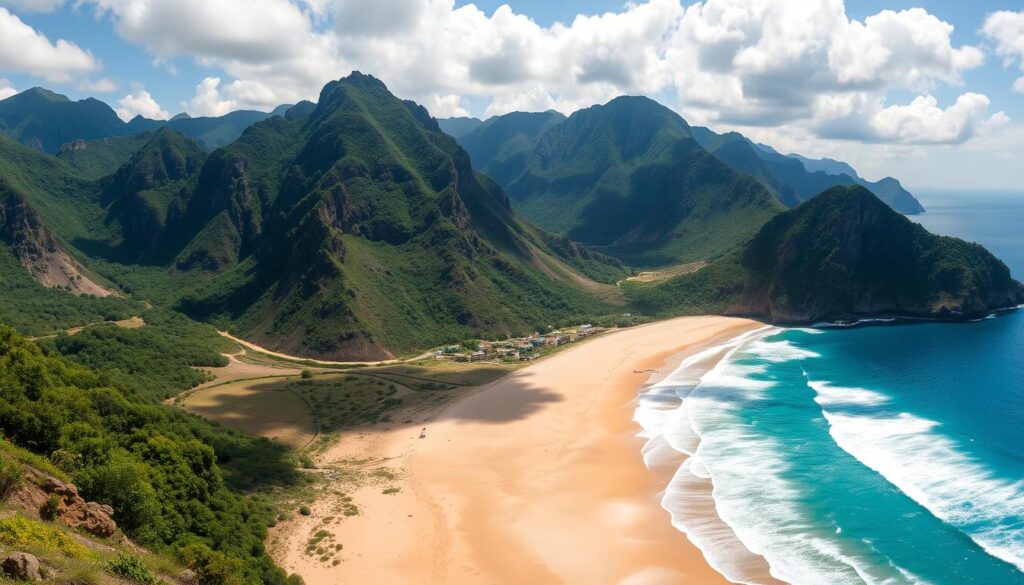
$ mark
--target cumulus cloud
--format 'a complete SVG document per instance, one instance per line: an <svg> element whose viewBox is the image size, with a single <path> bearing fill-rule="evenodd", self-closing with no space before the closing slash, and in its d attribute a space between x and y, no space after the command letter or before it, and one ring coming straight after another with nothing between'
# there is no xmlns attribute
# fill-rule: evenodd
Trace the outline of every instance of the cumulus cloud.
<svg viewBox="0 0 1024 585"><path fill-rule="evenodd" d="M1005 11L997 11L988 16L981 30L984 35L996 43L996 54L1003 57L1005 66L1010 66L1016 63L1020 69L1024 72L1024 10L1019 12ZM1016 78L1013 88L1016 92L1024 93L1024 76Z"/></svg>
<svg viewBox="0 0 1024 585"><path fill-rule="evenodd" d="M18 93L17 90L12 87L7 79L0 79L0 100L5 99L14 95Z"/></svg>
<svg viewBox="0 0 1024 585"><path fill-rule="evenodd" d="M952 141L984 131L988 107L965 93L963 105L927 106L937 86L962 86L964 73L982 63L984 54L975 46L953 44L953 26L922 9L880 12L861 20L850 19L841 0L713 0L685 5L679 0L650 0L600 15L579 15L571 23L542 26L504 4L489 14L470 4L456 7L453 0L194 0L170 3L141 0L79 0L113 20L117 33L171 67L173 59L187 57L224 73L201 82L193 99L183 104L194 115L218 115L235 108L269 109L279 104L317 98L321 86L356 69L381 77L396 94L422 102L437 116L464 114L467 102L486 104L485 116L520 110L557 109L567 113L625 93L663 96L693 123L742 128L799 126L810 132L901 143ZM941 133L916 132L910 120L935 120L934 108L945 113L947 124ZM893 90L922 97L902 106L885 103ZM1012 37L1000 19L990 36ZM1020 50L1000 48L1003 57L1020 60Z"/></svg>
<svg viewBox="0 0 1024 585"><path fill-rule="evenodd" d="M133 92L120 99L117 103L118 106L115 111L121 119L127 122L138 115L151 119L162 120L169 119L170 114L161 107L151 95L148 91L140 87Z"/></svg>
<svg viewBox="0 0 1024 585"><path fill-rule="evenodd" d="M990 100L986 96L975 93L966 93L958 97L954 104L944 109L939 106L936 98L929 96L919 96L906 106L891 106L880 110L871 117L870 124L876 138L886 141L920 144L958 144L967 141L981 128L1000 126L1009 120L1002 112L987 116Z"/></svg>
<svg viewBox="0 0 1024 585"><path fill-rule="evenodd" d="M91 72L99 68L99 64L91 54L74 44L62 39L53 42L4 8L0 7L0 70L23 72L55 82L66 82L75 74Z"/></svg>
<svg viewBox="0 0 1024 585"><path fill-rule="evenodd" d="M114 80L107 78L103 78L95 80L86 80L78 84L78 90L100 93L109 93L119 90L119 85Z"/></svg>
<svg viewBox="0 0 1024 585"><path fill-rule="evenodd" d="M462 97L453 94L441 95L435 94L428 99L424 105L432 115L439 118L456 117L466 117L470 116L470 112L462 104Z"/></svg>

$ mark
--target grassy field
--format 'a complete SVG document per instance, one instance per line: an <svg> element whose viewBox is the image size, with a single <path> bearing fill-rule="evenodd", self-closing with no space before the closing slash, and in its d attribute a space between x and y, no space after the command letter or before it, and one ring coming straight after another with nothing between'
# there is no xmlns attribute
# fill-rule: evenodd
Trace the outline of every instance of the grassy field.
<svg viewBox="0 0 1024 585"><path fill-rule="evenodd" d="M278 441L300 451L320 434L329 434L349 428L386 422L400 422L403 414L446 401L452 390L487 383L511 371L512 366L438 363L430 366L395 366L342 373L320 373L307 379L297 375L235 381L210 387L188 394L181 402L182 408L234 430Z"/></svg>
<svg viewBox="0 0 1024 585"><path fill-rule="evenodd" d="M181 405L187 410L232 429L252 435L273 439L297 449L303 448L316 437L317 427L314 416L305 400L288 388L295 382L294 378L279 380L249 380L230 383L214 387L189 395Z"/></svg>

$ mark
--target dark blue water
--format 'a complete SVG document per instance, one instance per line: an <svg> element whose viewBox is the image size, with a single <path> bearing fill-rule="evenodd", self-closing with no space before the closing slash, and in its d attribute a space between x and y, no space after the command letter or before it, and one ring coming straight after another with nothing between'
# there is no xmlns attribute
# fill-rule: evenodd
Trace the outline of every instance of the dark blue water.
<svg viewBox="0 0 1024 585"><path fill-rule="evenodd" d="M976 323L879 326L839 330L775 329L744 343L702 380L685 401L689 423L700 436L699 464L714 481L717 509L746 547L768 559L774 575L796 584L905 583L1024 585L1024 311L1013 311ZM979 242L1003 259L1018 278L1024 275L1024 196L960 193L925 197L928 214L919 219L931 231Z"/></svg>

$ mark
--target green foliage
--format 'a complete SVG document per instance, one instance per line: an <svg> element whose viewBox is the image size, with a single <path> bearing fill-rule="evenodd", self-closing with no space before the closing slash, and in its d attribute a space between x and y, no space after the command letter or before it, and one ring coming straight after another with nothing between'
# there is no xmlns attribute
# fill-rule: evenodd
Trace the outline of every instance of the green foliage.
<svg viewBox="0 0 1024 585"><path fill-rule="evenodd" d="M141 303L117 297L98 298L87 296L76 296L63 290L43 287L14 257L6 246L0 243L0 293L0 322L10 325L28 335L50 335L66 329L105 320L110 316L126 318L142 310Z"/></svg>
<svg viewBox="0 0 1024 585"><path fill-rule="evenodd" d="M61 496L55 494L51 494L41 508L39 512L42 519L49 521L54 520L57 516L61 502Z"/></svg>
<svg viewBox="0 0 1024 585"><path fill-rule="evenodd" d="M17 548L40 548L59 552L69 557L80 559L94 559L96 554L86 548L71 536L55 526L21 516L11 516L0 521L0 543Z"/></svg>
<svg viewBox="0 0 1024 585"><path fill-rule="evenodd" d="M260 498L242 498L230 490L217 462L233 467L237 485L288 480L291 464L282 460L283 453L267 441L259 441L217 429L200 420L163 405L128 400L117 390L104 386L104 377L80 365L44 352L6 327L0 327L0 431L17 445L75 466L70 471L84 498L112 505L118 525L137 542L153 547L204 547L217 550L212 566L230 567L236 583L283 583L285 577L264 553L262 541L274 511Z"/></svg>
<svg viewBox="0 0 1024 585"><path fill-rule="evenodd" d="M160 582L149 570L140 558L126 553L119 553L118 556L106 563L105 568L107 571L117 576L136 583L140 583L148 585L155 585Z"/></svg>
<svg viewBox="0 0 1024 585"><path fill-rule="evenodd" d="M86 141L80 141L64 145L56 156L88 179L99 179L112 174L127 161L152 138L151 133L142 133L124 136L103 138Z"/></svg>
<svg viewBox="0 0 1024 585"><path fill-rule="evenodd" d="M63 335L43 342L44 346L74 361L101 372L103 384L116 387L140 399L163 400L206 381L207 375L197 368L226 366L228 360L220 353L233 351L237 346L218 335L212 327L197 323L179 314L154 308L144 313L145 326L133 329L122 328L112 324L102 324L89 327L74 336Z"/></svg>
<svg viewBox="0 0 1024 585"><path fill-rule="evenodd" d="M20 483L24 474L24 470L23 466L16 462L0 457L0 503L5 500L16 490Z"/></svg>

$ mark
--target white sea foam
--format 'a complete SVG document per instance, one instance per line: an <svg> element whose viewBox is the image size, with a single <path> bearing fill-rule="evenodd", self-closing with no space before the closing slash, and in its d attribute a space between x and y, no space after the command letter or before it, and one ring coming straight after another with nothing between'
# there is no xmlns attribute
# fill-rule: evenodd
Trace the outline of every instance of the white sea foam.
<svg viewBox="0 0 1024 585"><path fill-rule="evenodd" d="M702 353L684 362L676 372L651 388L639 399L636 416L648 441L644 449L644 461L650 466L689 455L676 471L663 496L662 505L671 515L673 525L702 550L710 564L734 583L753 583L768 570L776 578L796 585L855 584L905 585L923 583L919 578L896 566L868 545L859 543L848 551L839 527L820 527L804 513L801 488L785 477L789 467L784 449L736 416L741 409L763 399L774 383L766 378L767 364L812 359L819 356L786 341L769 339L780 329L764 329ZM837 405L869 407L886 403L886 396L866 390L839 395L826 393L823 399ZM715 356L725 356L695 384L693 367Z"/></svg>
<svg viewBox="0 0 1024 585"><path fill-rule="evenodd" d="M944 433L939 423L906 413L880 415L870 409L857 410L857 406L878 405L877 393L866 389L837 387L825 382L810 381L830 427L830 433L839 446L947 523L961 530L991 554L1024 570L1024 529L1020 517L1024 508L1024 480L1010 481L996 476L961 444Z"/></svg>
<svg viewBox="0 0 1024 585"><path fill-rule="evenodd" d="M735 416L750 399L759 399L750 390L757 387L761 393L772 386L772 382L758 381L753 385L749 382L737 393L736 381L750 375L751 366L740 365L729 356L704 376L700 385L691 392L686 401L693 426L701 438L696 457L704 466L714 485L714 502L721 518L729 526L746 549L767 559L774 577L798 585L815 585L826 583L837 585L885 584L890 585L915 583L892 570L882 570L874 563L845 550L837 540L836 528L818 526L804 511L801 488L785 477L790 469L785 448ZM815 356L812 352L795 351L791 344L761 339L748 343L749 351L759 358L775 359L783 355L801 359ZM687 530L686 519L675 521L683 530Z"/></svg>

